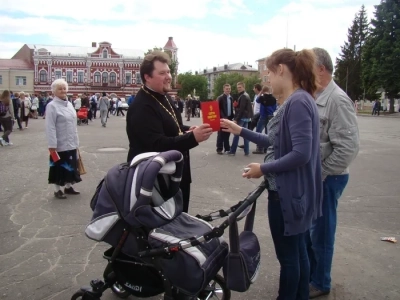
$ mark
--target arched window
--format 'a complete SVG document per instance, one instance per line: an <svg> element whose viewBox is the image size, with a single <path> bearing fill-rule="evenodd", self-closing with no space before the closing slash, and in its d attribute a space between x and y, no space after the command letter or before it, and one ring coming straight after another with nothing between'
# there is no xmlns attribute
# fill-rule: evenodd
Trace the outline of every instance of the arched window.
<svg viewBox="0 0 400 300"><path fill-rule="evenodd" d="M116 83L116 73L115 72L111 72L110 75L110 83Z"/></svg>
<svg viewBox="0 0 400 300"><path fill-rule="evenodd" d="M108 58L108 52L105 48L103 51L103 58Z"/></svg>
<svg viewBox="0 0 400 300"><path fill-rule="evenodd" d="M96 83L100 83L101 81L101 76L100 72L95 72L94 75L94 82Z"/></svg>
<svg viewBox="0 0 400 300"><path fill-rule="evenodd" d="M47 71L45 70L41 70L39 73L39 78L40 82L47 82Z"/></svg>
<svg viewBox="0 0 400 300"><path fill-rule="evenodd" d="M108 83L108 73L107 72L103 72L102 75L102 83Z"/></svg>

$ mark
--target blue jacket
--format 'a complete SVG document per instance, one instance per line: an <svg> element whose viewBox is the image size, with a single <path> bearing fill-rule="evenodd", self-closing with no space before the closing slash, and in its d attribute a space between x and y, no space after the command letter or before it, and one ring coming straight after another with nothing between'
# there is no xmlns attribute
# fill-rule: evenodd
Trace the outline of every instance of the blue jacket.
<svg viewBox="0 0 400 300"><path fill-rule="evenodd" d="M130 106L134 100L135 99L135 95L134 97L133 95L129 97L127 104Z"/></svg>
<svg viewBox="0 0 400 300"><path fill-rule="evenodd" d="M285 226L284 236L289 236L305 232L311 227L312 221L322 215L322 181L320 153L319 116L315 101L306 91L299 89L288 98L285 110L280 121L280 129L275 138L274 148L275 161L261 164L262 174L273 172L277 174L276 180ZM242 129L240 136L264 147L269 147L268 135L257 133L246 129Z"/></svg>

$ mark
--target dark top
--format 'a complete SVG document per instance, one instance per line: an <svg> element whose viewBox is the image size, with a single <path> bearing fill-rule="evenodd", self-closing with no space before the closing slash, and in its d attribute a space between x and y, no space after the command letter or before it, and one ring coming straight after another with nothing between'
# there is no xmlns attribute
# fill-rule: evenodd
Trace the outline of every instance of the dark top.
<svg viewBox="0 0 400 300"><path fill-rule="evenodd" d="M281 204L284 221L284 236L294 235L305 232L311 227L312 221L322 215L322 176L320 154L319 115L315 101L306 91L299 89L292 94L286 101L279 124L279 129L275 134L273 143L275 160L261 165L262 174L276 173L276 184ZM243 128L240 135L251 142L267 147L271 145L268 130L268 135L253 132Z"/></svg>
<svg viewBox="0 0 400 300"><path fill-rule="evenodd" d="M220 114L220 118L223 118L231 120L233 119L234 113L233 100L231 95L227 96L226 94L221 94L217 99L217 100L219 104ZM230 101L231 105L230 106L231 111L229 113L227 110L227 101ZM229 96L229 100L228 98Z"/></svg>
<svg viewBox="0 0 400 300"><path fill-rule="evenodd" d="M173 104L171 99L151 90L144 86L137 94L134 101L129 107L126 119L127 124L126 129L129 141L129 151L127 160L130 161L137 155L146 152L162 152L170 150L178 150L184 155L184 167L182 180L181 184L186 184L191 182L189 150L197 146L198 144L192 132L184 133L191 127L183 125L181 115ZM179 131L176 123L172 116L159 104L162 103L167 110L171 112L171 106L174 111L183 135L179 135ZM146 89L149 95L142 89ZM152 94L156 99L151 96ZM167 101L171 104L170 106Z"/></svg>
<svg viewBox="0 0 400 300"><path fill-rule="evenodd" d="M238 107L236 108L235 119L238 123L241 119L249 119L253 117L253 110L251 102L249 95L245 92L241 92L240 94L239 92Z"/></svg>
<svg viewBox="0 0 400 300"><path fill-rule="evenodd" d="M257 96L256 102L259 103L260 103L260 116L262 117L273 116L273 115L276 110L277 106L277 102L274 96L270 94L263 94L258 97Z"/></svg>

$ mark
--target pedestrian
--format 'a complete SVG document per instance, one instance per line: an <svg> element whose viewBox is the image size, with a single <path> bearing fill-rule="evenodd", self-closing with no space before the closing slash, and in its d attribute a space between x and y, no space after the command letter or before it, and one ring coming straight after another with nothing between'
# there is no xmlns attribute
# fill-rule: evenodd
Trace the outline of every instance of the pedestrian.
<svg viewBox="0 0 400 300"><path fill-rule="evenodd" d="M231 91L231 86L227 82L223 87L223 94L218 97L217 99L219 106L220 114L220 118L231 120L233 120L234 115L233 100L232 96L230 95ZM216 148L217 154L221 155L225 153L229 153L230 149L231 149L229 140L230 134L229 132L225 132L219 129L217 137Z"/></svg>
<svg viewBox="0 0 400 300"><path fill-rule="evenodd" d="M109 98L108 98L106 93L104 91L99 101L99 105L100 115L102 127L106 127L108 110L109 110Z"/></svg>
<svg viewBox="0 0 400 300"><path fill-rule="evenodd" d="M46 132L48 147L50 154L50 166L49 170L48 183L54 185L55 189L54 196L59 199L66 199L65 194L76 195L80 193L73 188L74 184L82 181L77 168L79 141L77 131L77 115L73 105L67 100L68 84L64 79L56 79L51 86L54 97L52 102L47 105L46 112ZM64 192L60 188L65 185ZM54 159L58 154L59 160Z"/></svg>
<svg viewBox="0 0 400 300"><path fill-rule="evenodd" d="M184 164L183 174L180 186L182 192L183 204L183 211L188 213L190 193L191 175L189 150L195 147L200 143L208 139L213 132L209 124L205 124L190 127L183 125L181 116L172 103L172 101L168 94L171 90L171 83L172 79L168 65L170 61L168 54L160 51L154 51L144 57L143 61L140 65L140 73L143 84L142 88L136 94L135 100L129 107L126 120L127 124L126 129L129 140L129 151L127 159L129 163L136 155L147 152L161 152L171 150L178 150L183 154Z"/></svg>
<svg viewBox="0 0 400 300"><path fill-rule="evenodd" d="M33 95L31 103L31 115L33 119L37 119L38 117L39 101L39 100L36 94L34 95Z"/></svg>
<svg viewBox="0 0 400 300"><path fill-rule="evenodd" d="M31 103L29 99L26 96L24 92L20 92L20 96L21 114L21 119L24 123L25 121L25 129L29 128L28 127L29 117L30 113Z"/></svg>
<svg viewBox="0 0 400 300"><path fill-rule="evenodd" d="M329 294L331 287L331 270L337 221L337 208L338 202L349 180L349 166L358 154L359 148L359 133L356 115L352 101L347 95L335 82L332 76L333 72L333 65L331 57L325 49L313 48L317 58L317 73L319 77L320 91L316 101L320 118L320 136L322 165L323 197L322 216L313 222L309 237L309 253L311 270L310 299L315 298L319 296Z"/></svg>
<svg viewBox="0 0 400 300"><path fill-rule="evenodd" d="M10 91L6 90L4 90L1 95L0 98L0 124L2 125L3 129L3 134L1 138L0 139L0 144L1 146L12 145L12 144L9 139L9 135L11 134L13 126L14 116L14 112L13 103L12 103Z"/></svg>
<svg viewBox="0 0 400 300"><path fill-rule="evenodd" d="M253 163L248 165L249 170L241 175L246 178L257 178L264 177L268 191L268 220L277 258L280 264L280 275L278 295L277 299L288 300L309 300L309 281L310 271L306 245L306 237L313 220L321 216L322 194L322 183L319 136L319 122L318 110L314 98L317 88L317 79L315 71L315 54L310 50L294 51L290 49L282 49L276 51L269 56L266 63L268 70L268 83L276 95L283 95L279 98L280 106L276 114L268 124L268 135L254 132L223 118L220 125L227 131L240 136L268 149L263 164Z"/></svg>
<svg viewBox="0 0 400 300"><path fill-rule="evenodd" d="M253 109L250 98L249 94L245 90L245 84L242 82L237 82L237 89L239 93L238 104L236 108L234 120L238 125L247 128L249 123L253 116ZM238 145L239 140L239 136L235 135L232 141L231 149L228 155L235 156ZM247 156L249 155L249 141L244 138L244 155Z"/></svg>
<svg viewBox="0 0 400 300"><path fill-rule="evenodd" d="M186 121L190 121L190 118L192 110L192 101L193 101L190 94L188 94L188 95L185 102L186 113L186 117L187 117Z"/></svg>
<svg viewBox="0 0 400 300"><path fill-rule="evenodd" d="M262 87L261 93L255 102L259 104L259 117L256 128L256 132L260 133L264 130L267 135L267 126L268 122L272 119L275 112L277 108L277 102L275 97L271 94L271 90L269 86L266 85ZM266 150L261 145L257 145L256 151L251 152L254 154L265 154Z"/></svg>
<svg viewBox="0 0 400 300"><path fill-rule="evenodd" d="M12 99L14 111L14 118L17 122L18 127L21 132L23 129L21 122L20 113L21 115L21 102L19 98L20 96L19 92L15 92L17 93L14 93L14 97Z"/></svg>

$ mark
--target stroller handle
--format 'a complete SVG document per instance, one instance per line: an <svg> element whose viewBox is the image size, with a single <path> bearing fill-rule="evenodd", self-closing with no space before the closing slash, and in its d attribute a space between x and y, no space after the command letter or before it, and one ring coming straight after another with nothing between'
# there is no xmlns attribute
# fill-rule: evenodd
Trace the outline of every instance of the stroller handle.
<svg viewBox="0 0 400 300"><path fill-rule="evenodd" d="M202 236L195 238L195 237L183 240L177 243L172 244L162 248L156 248L138 252L139 257L152 257L165 255L180 251L190 247L196 246L202 243L210 240L217 237L221 237L224 233L224 231L228 226L234 222L243 218L245 216L240 216L243 211L256 201L265 189L266 187L265 181L262 181L258 187L247 196L244 200L240 202L240 206L236 208L232 214L230 214L228 219L224 221L221 225L215 227L210 231L206 233Z"/></svg>

